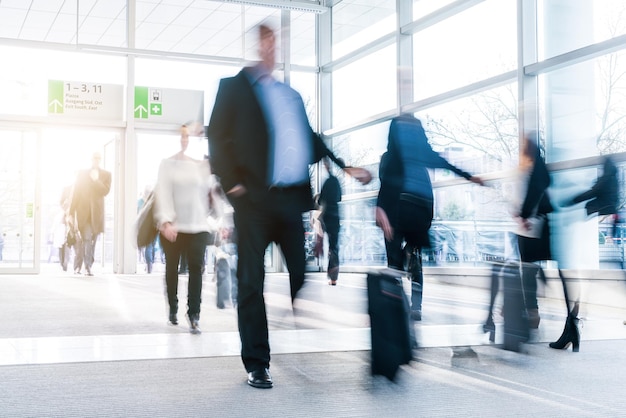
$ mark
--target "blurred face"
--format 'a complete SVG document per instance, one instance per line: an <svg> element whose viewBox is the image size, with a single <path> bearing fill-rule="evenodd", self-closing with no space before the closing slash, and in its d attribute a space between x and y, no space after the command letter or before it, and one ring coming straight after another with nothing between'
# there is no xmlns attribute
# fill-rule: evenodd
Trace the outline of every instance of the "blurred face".
<svg viewBox="0 0 626 418"><path fill-rule="evenodd" d="M183 152L187 150L189 142L189 133L188 129L185 127L181 129L181 137L180 141L181 145L181 149Z"/></svg>
<svg viewBox="0 0 626 418"><path fill-rule="evenodd" d="M273 70L275 63L275 36L273 32L269 29L264 29L266 30L261 30L259 44L259 55L263 63L268 69Z"/></svg>
<svg viewBox="0 0 626 418"><path fill-rule="evenodd" d="M92 168L99 168L101 160L101 155L98 153L94 153L92 157Z"/></svg>

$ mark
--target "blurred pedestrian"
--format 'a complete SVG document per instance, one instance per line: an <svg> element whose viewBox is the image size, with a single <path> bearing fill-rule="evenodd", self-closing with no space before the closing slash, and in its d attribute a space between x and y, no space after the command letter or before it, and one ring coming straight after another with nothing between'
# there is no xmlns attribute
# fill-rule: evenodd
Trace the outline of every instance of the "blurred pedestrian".
<svg viewBox="0 0 626 418"><path fill-rule="evenodd" d="M585 207L588 216L596 214L602 216L611 216L613 224L612 233L612 238L616 237L616 233L618 218L619 190L618 169L610 156L604 156L602 174L591 188L575 196L563 206L572 206L579 203L586 202ZM566 300L566 304L568 315L563 333L559 339L555 342L549 345L553 348L565 348L572 342L573 348L577 352L579 340L577 325L578 304L577 303L572 306L567 302L568 290L563 283Z"/></svg>
<svg viewBox="0 0 626 418"><path fill-rule="evenodd" d="M520 162L520 181L522 197L520 209L516 216L519 226L517 233L518 237L518 245L522 267L523 294L530 328L538 328L540 321L537 298L537 278L540 273L540 267L536 261L553 260L550 240L551 232L548 214L553 210L548 191L551 181L550 175L548 171L539 146L536 132L530 132L524 138Z"/></svg>
<svg viewBox="0 0 626 418"><path fill-rule="evenodd" d="M302 214L312 209L313 205L309 175L309 165L327 155L347 173L365 184L371 180L371 174L362 168L349 168L342 164L311 129L301 96L289 86L274 79L272 75L275 65L275 31L265 23L254 28L258 31L260 63L243 69L235 76L221 80L207 132L212 165L234 209L234 221L238 236L238 322L242 345L241 356L248 375L248 385L258 388L271 388L273 383L270 373L270 350L265 302L263 292L265 275L264 256L267 246L275 241L281 248L289 273L292 302L304 283L305 263L305 237Z"/></svg>
<svg viewBox="0 0 626 418"><path fill-rule="evenodd" d="M178 293L179 263L182 253L186 253L188 265L187 315L192 335L201 333L199 323L201 308L202 274L210 229L208 218L210 211L210 195L214 187L214 180L207 160L196 160L186 155L189 142L189 131L183 124L180 139L181 150L172 156L163 160L160 164L155 192L155 219L160 232L160 241L166 260L165 284L169 310L169 322L173 325L178 325Z"/></svg>
<svg viewBox="0 0 626 418"><path fill-rule="evenodd" d="M342 191L338 178L332 174L329 160L326 156L322 161L326 170L328 177L323 184L319 196L318 202L321 209L321 215L320 219L323 231L328 237L328 263L327 270L328 284L335 286L337 283L339 271L339 242L340 222L339 203L342 197Z"/></svg>
<svg viewBox="0 0 626 418"><path fill-rule="evenodd" d="M109 193L111 185L111 172L100 168L101 154L95 151L92 156L92 163L91 168L79 171L74 188L70 209L70 214L75 217L78 230L80 234L79 248L87 276L93 276L92 269L94 261L96 243L99 235L104 232L104 224L105 198ZM81 265L75 266L75 272L80 272Z"/></svg>
<svg viewBox="0 0 626 418"><path fill-rule="evenodd" d="M420 120L409 114L404 114L392 119L389 130L387 150L381 158L379 173L381 184L377 200L375 216L377 225L382 229L385 239L388 267L404 271L406 264L411 284L411 318L420 322L422 316L423 277L421 255L422 248L430 247L429 232L433 217L434 199L428 168L440 168L447 169L474 183L484 185L482 180L454 166L432 149Z"/></svg>

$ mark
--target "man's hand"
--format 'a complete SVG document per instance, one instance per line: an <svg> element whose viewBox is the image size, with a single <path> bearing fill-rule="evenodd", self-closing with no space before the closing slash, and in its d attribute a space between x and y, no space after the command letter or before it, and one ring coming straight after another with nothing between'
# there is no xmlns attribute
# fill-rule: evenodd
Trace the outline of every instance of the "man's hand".
<svg viewBox="0 0 626 418"><path fill-rule="evenodd" d="M384 236L387 241L391 241L393 238L393 229L389 221L385 211L381 208L377 206L375 210L375 214L376 224L378 226L383 230Z"/></svg>
<svg viewBox="0 0 626 418"><path fill-rule="evenodd" d="M238 184L236 185L226 192L227 195L234 197L240 197L244 195L247 191L247 190L244 185Z"/></svg>
<svg viewBox="0 0 626 418"><path fill-rule="evenodd" d="M358 167L347 167L343 169L347 174L354 178L362 184L366 185L372 180L372 176L370 172L364 168Z"/></svg>
<svg viewBox="0 0 626 418"><path fill-rule="evenodd" d="M470 182L481 185L481 186L485 186L485 184L483 180L479 177L475 176L472 176L469 180Z"/></svg>

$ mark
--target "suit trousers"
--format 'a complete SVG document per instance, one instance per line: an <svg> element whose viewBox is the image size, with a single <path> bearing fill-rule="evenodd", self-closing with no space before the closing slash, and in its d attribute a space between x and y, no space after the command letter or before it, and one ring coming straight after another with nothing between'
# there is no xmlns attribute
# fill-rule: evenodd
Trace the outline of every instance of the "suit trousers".
<svg viewBox="0 0 626 418"><path fill-rule="evenodd" d="M165 253L166 263L165 283L170 313L178 313L178 297L177 297L179 273L179 262L182 251L187 254L189 276L188 279L188 289L187 296L188 306L187 315L200 314L201 303L202 281L202 273L205 260L205 253L209 232L191 233L179 233L175 242L168 241L165 237L160 234L160 242Z"/></svg>
<svg viewBox="0 0 626 418"><path fill-rule="evenodd" d="M80 241L81 247L82 260L87 271L90 272L94 262L95 254L95 248L98 235L94 233L92 228L89 224L80 231L81 237ZM79 267L80 270L80 264Z"/></svg>
<svg viewBox="0 0 626 418"><path fill-rule="evenodd" d="M304 230L301 207L302 194L285 189L272 189L270 193L269 203L261 204L250 202L247 195L233 199L235 225L238 235L238 262L237 267L238 289L238 324L242 346L241 351L242 360L247 371L269 368L270 356L267 316L264 297L265 261L265 251L272 241L280 246L289 274L292 302L304 283L305 263Z"/></svg>

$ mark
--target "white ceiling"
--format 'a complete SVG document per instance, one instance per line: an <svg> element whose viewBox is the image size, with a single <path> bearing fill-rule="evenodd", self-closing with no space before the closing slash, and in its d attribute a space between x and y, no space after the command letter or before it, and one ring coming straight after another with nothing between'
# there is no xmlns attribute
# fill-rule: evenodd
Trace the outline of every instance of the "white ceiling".
<svg viewBox="0 0 626 418"><path fill-rule="evenodd" d="M241 39L244 30L267 18L280 22L280 9L209 0L136 0L136 27L134 48L227 57L242 57L249 59L256 49L250 39ZM127 0L0 0L0 38L113 47L130 47L126 43ZM348 37L369 26L379 17L393 13L395 0L344 0L334 3L336 8L346 10L334 24L334 32L342 38ZM314 53L314 34L315 20L312 12L292 11L292 51L293 62L298 63L298 54L304 59ZM245 44L246 53L242 52Z"/></svg>

